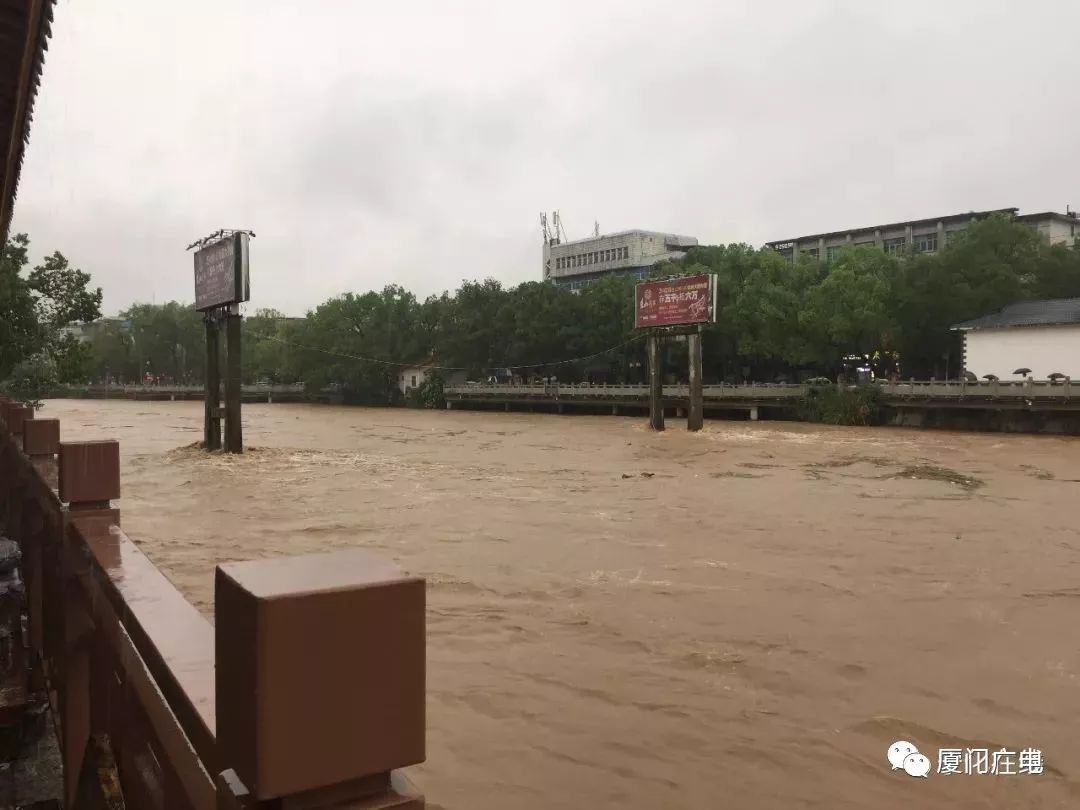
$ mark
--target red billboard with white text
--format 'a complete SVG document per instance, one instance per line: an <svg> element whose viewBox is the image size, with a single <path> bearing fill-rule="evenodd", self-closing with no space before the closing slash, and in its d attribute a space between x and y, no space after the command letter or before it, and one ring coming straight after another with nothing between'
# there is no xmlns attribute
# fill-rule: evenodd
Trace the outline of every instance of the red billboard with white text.
<svg viewBox="0 0 1080 810"><path fill-rule="evenodd" d="M711 274L702 274L660 281L641 282L635 286L635 328L687 325L714 322L716 317L716 291L715 276Z"/></svg>

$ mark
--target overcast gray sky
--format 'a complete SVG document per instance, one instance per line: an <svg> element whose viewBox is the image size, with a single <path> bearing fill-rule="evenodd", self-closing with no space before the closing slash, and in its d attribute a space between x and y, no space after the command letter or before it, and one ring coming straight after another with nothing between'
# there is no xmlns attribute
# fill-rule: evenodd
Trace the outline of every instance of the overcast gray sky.
<svg viewBox="0 0 1080 810"><path fill-rule="evenodd" d="M541 278L539 211L560 208L571 237L637 227L686 233L708 243L766 240L880 222L1012 205L1030 211L1080 206L1076 150L1080 142L1079 4L1073 0L896 2L601 0L531 2L471 0L184 0L60 0L13 227L30 233L37 253L59 249L103 286L107 314L138 301L192 300L192 269L186 243L222 226L252 228L252 307L270 306L297 315L333 295L399 283L422 297L488 275L508 284Z"/></svg>

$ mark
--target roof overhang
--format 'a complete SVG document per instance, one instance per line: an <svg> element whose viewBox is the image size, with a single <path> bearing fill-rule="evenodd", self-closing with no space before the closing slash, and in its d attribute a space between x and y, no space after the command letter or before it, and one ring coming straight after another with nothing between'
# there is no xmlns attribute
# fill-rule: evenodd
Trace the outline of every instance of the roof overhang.
<svg viewBox="0 0 1080 810"><path fill-rule="evenodd" d="M28 139L35 96L40 83L45 51L51 28L54 0L0 0L0 244L7 239L26 143Z"/></svg>

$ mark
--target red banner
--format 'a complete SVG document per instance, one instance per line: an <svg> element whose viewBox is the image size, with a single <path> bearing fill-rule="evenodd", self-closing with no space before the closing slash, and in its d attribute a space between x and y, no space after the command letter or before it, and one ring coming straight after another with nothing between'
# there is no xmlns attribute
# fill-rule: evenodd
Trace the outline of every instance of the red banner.
<svg viewBox="0 0 1080 810"><path fill-rule="evenodd" d="M636 305L635 328L670 326L714 322L716 315L715 277L710 273L667 280L638 283L635 288Z"/></svg>

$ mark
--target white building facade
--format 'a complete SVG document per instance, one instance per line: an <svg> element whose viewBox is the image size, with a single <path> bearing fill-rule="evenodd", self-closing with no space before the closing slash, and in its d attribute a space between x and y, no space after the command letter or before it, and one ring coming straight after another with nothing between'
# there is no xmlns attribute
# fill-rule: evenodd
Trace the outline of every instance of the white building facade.
<svg viewBox="0 0 1080 810"><path fill-rule="evenodd" d="M963 358L964 368L979 378L991 374L1003 380L1019 379L1024 376L1014 373L1019 369L1031 369L1027 376L1037 379L1045 379L1056 372L1080 380L1080 298L1017 303L1004 308L1000 312L953 326L955 330L962 331L964 341Z"/></svg>
<svg viewBox="0 0 1080 810"><path fill-rule="evenodd" d="M641 230L631 230L573 241L544 243L542 268L543 280L578 290L608 275L629 275L639 278L647 278L659 262L682 258L688 249L699 244L695 237Z"/></svg>

